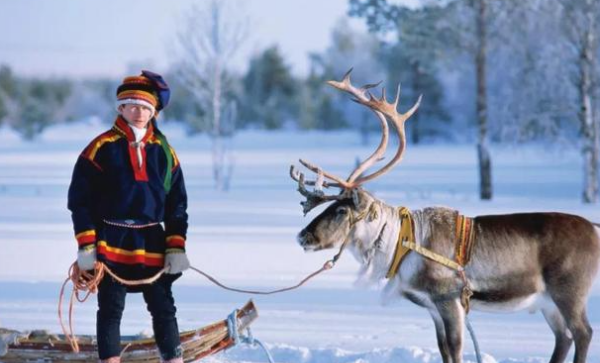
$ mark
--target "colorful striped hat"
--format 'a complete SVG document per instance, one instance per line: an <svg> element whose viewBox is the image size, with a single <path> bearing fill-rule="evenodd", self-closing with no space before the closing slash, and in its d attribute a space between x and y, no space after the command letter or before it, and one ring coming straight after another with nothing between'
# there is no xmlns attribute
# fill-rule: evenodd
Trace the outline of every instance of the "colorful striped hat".
<svg viewBox="0 0 600 363"><path fill-rule="evenodd" d="M117 110L121 105L128 104L138 104L150 108L154 113L159 102L154 81L142 75L140 76L132 76L124 78L123 82L117 89L117 100L116 104Z"/></svg>

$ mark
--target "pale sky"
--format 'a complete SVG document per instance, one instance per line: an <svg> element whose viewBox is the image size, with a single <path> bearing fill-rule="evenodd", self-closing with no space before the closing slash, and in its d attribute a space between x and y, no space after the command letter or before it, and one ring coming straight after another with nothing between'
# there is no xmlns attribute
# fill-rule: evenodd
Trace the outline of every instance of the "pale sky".
<svg viewBox="0 0 600 363"><path fill-rule="evenodd" d="M186 12L195 3L205 3L209 0L0 0L0 64L8 64L16 73L46 77L61 76L83 77L98 76L121 76L132 69L147 68L163 73L175 57L172 44ZM257 53L271 45L278 44L285 58L295 74L305 74L308 67L307 53L311 51L322 51L329 45L331 29L339 19L346 16L349 0L237 0L253 25L247 41L237 58L240 69L250 55ZM358 30L367 31L363 19L351 19L350 24ZM390 0L414 3L420 0Z"/></svg>
<svg viewBox="0 0 600 363"><path fill-rule="evenodd" d="M122 76L132 64L138 68L143 67L163 72L174 57L172 44L185 12L194 3L202 3L208 0L52 0L0 0L0 64L8 64L15 72L26 75L86 77L91 76ZM345 16L348 8L348 0L239 0L252 22L251 34L239 56L239 64L244 64L247 57L273 44L278 44L294 73L303 75L307 69L307 51L323 51L330 42L330 31L338 19ZM356 19L351 22L358 29L365 29L363 20Z"/></svg>

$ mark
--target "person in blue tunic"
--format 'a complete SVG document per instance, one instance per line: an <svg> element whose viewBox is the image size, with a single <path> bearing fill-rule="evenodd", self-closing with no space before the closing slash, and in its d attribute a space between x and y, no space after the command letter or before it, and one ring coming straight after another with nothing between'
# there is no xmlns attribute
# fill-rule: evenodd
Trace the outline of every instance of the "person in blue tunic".
<svg viewBox="0 0 600 363"><path fill-rule="evenodd" d="M166 267L166 272L155 283L131 289L107 275L99 284L98 295L97 328L98 354L101 362L120 363L120 324L127 292L141 292L151 315L156 342L163 362L176 363L183 362L176 315L176 309L172 293L172 283L190 266L185 250L186 235L188 226L187 197L181 166L175 153L157 126L156 119L159 111L167 106L170 94L169 87L159 74L143 70L141 75L126 77L118 88L116 106L118 114L111 129L96 137L82 152L75 165L68 195L68 207L71 212L78 249L77 264L81 270L93 270L97 261L103 263L120 277L126 279L143 279L153 276Z"/></svg>

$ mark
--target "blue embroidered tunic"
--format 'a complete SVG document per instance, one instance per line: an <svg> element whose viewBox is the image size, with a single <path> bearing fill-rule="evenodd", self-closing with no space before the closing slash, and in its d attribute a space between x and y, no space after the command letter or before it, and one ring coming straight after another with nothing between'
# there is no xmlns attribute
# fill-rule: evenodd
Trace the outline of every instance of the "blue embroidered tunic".
<svg viewBox="0 0 600 363"><path fill-rule="evenodd" d="M149 122L147 130L141 141L136 142L134 133L120 115L111 129L95 138L83 151L76 162L68 195L68 207L71 211L75 234L80 249L96 247L98 260L103 262L124 278L143 278L153 275L164 266L164 255L171 249L185 250L185 241L188 227L187 196L181 167L175 153L153 122Z"/></svg>

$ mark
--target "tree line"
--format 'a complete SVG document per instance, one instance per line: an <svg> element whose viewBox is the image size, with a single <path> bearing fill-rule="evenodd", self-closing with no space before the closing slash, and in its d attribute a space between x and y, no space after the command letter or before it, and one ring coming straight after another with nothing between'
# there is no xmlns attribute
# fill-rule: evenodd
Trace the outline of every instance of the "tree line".
<svg viewBox="0 0 600 363"><path fill-rule="evenodd" d="M429 89L420 84L428 77L432 77L443 84L443 102L450 114L453 129L475 133L479 163L480 199L492 199L492 160L489 148L490 142L563 141L577 145L581 150L584 177L582 201L593 204L598 198L598 159L600 152L599 119L599 32L600 2L593 0L426 0L421 8L412 8L390 3L386 0L349 0L351 15L364 19L371 32L381 35L391 35L390 49L399 48L404 58L398 57L397 68L410 71L419 83L412 85L427 97Z"/></svg>
<svg viewBox="0 0 600 363"><path fill-rule="evenodd" d="M219 132L224 135L230 135L240 129L262 129L271 130L285 128L332 130L353 127L353 118L345 113L345 103L338 103L334 93L328 90L324 82L332 77L338 77L341 71L331 64L325 64L325 57L319 53L311 55L311 72L305 77L295 76L279 48L271 46L249 60L247 73L229 75L234 86L224 95L227 102L234 101L238 109L234 120L223 123ZM87 80L75 80L68 78L25 77L14 73L9 66L3 64L0 68L0 123L12 127L26 139L33 139L47 127L53 124L73 121L92 116L97 116L110 123L114 114L114 91L120 82L118 78ZM213 127L207 117L210 111L178 76L175 70L165 75L174 93L169 108L165 109L162 119L186 123L192 133L210 133Z"/></svg>
<svg viewBox="0 0 600 363"><path fill-rule="evenodd" d="M236 10L228 8L226 0L213 0L191 10L188 19L174 35L180 51L167 76L175 94L162 119L185 122L191 131L210 134L214 142L215 178L227 178L227 140L239 129L356 129L366 141L379 126L366 111L348 102L345 96L328 88L324 81L339 78L349 68L354 67L353 79L356 84L385 80L388 90L402 82L401 110L414 102L421 93L424 97L421 108L406 125L410 144L437 141L476 143L480 169L480 198L492 199L492 160L489 149L490 143L547 142L579 147L583 158L584 176L583 201L594 202L598 199L599 110L599 29L600 3L592 0L425 0L421 7L412 8L382 0L349 0L348 16L364 20L369 32L358 31L349 25L348 19L340 19L333 29L329 48L310 54L308 74L300 76L293 73L284 53L274 45L249 58L245 72L234 69L230 63L251 31L243 18L236 18ZM113 116L114 91L119 79L82 80L25 78L16 75L4 65L0 70L0 122L11 126L26 138L33 138L48 125L95 115L109 122Z"/></svg>

